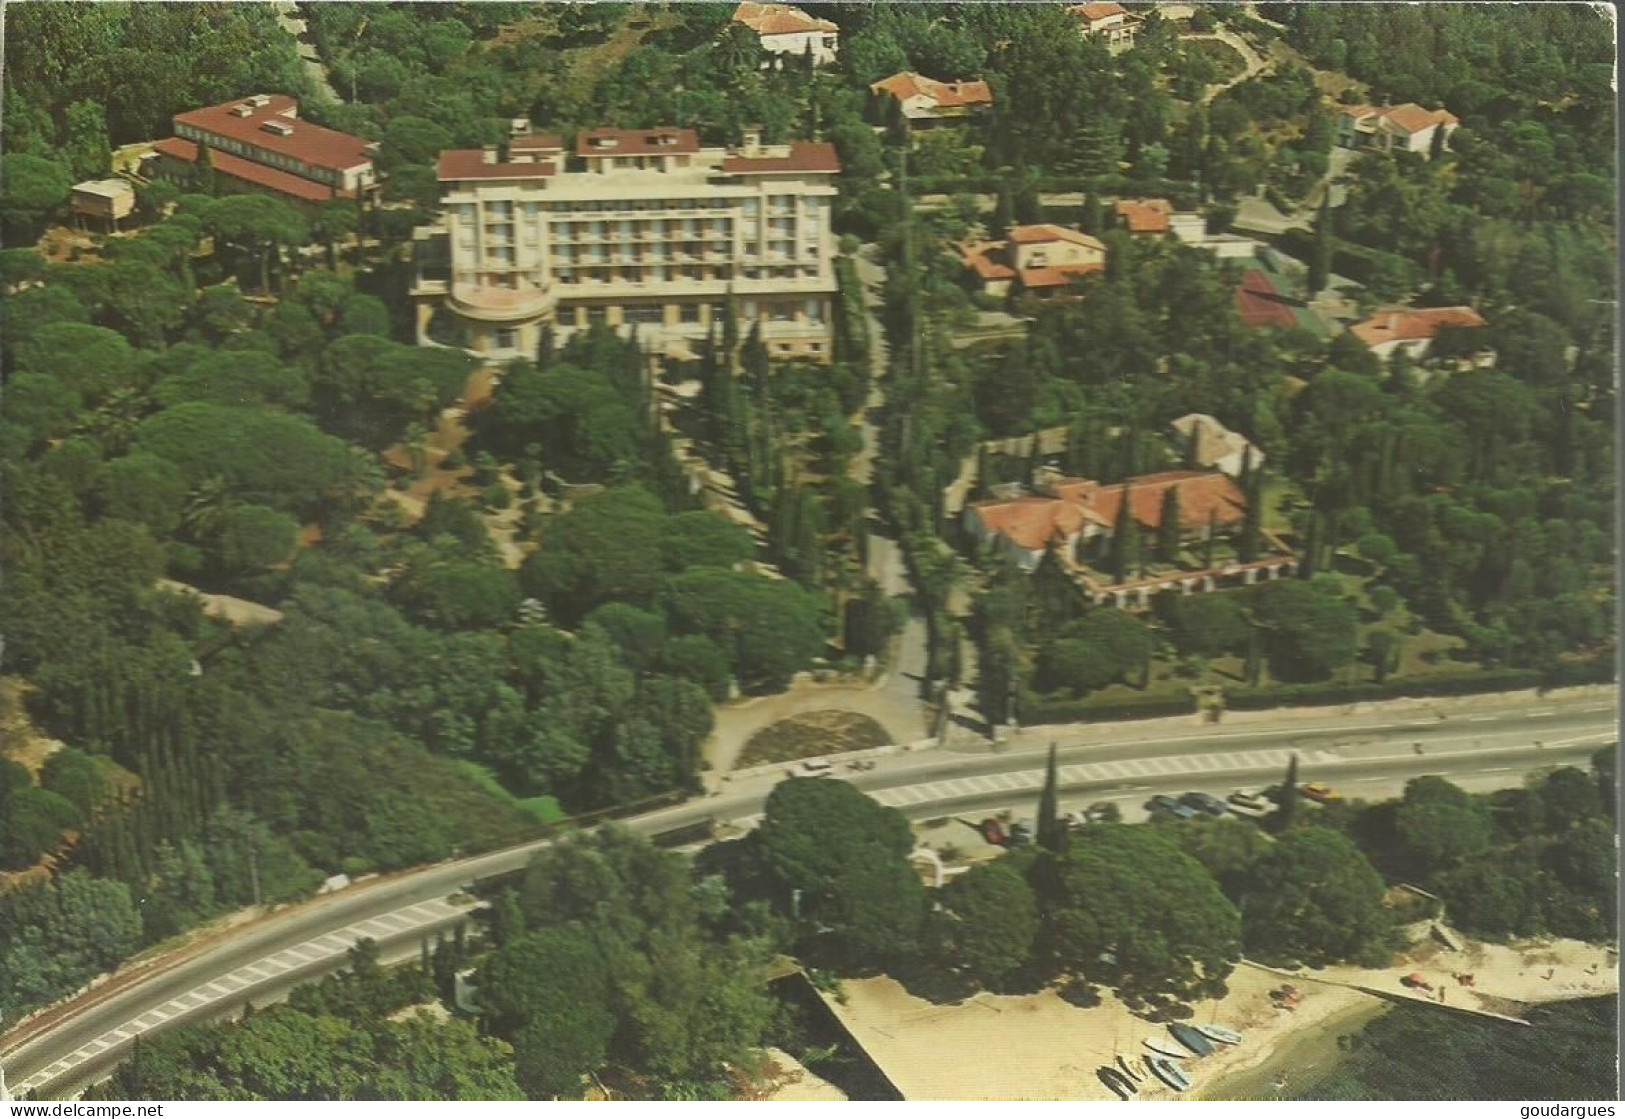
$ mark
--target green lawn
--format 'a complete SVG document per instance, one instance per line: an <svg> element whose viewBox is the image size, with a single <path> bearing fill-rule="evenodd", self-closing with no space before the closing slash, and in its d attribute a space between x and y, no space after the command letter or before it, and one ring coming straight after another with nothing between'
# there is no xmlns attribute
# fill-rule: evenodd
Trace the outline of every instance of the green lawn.
<svg viewBox="0 0 1625 1119"><path fill-rule="evenodd" d="M555 797L548 795L526 798L518 798L502 786L488 767L465 759L454 762L458 769L492 795L514 806L539 824L548 825L568 819L568 815L562 808Z"/></svg>

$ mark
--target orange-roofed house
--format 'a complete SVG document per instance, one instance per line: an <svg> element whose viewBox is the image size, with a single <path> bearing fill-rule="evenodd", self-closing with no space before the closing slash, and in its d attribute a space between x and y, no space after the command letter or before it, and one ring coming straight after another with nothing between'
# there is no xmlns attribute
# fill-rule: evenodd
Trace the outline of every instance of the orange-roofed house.
<svg viewBox="0 0 1625 1119"><path fill-rule="evenodd" d="M785 57L811 57L815 65L831 65L837 60L839 27L829 20L816 18L801 8L786 4L769 4L745 2L739 4L733 16L733 21L742 24L756 33L764 51L777 57L767 65L781 64Z"/></svg>
<svg viewBox="0 0 1625 1119"><path fill-rule="evenodd" d="M983 291L996 296L1006 295L1018 279L1025 290L1041 295L1061 292L1076 279L1105 271L1106 247L1098 238L1069 228L1047 224L1010 227L1007 240L976 242L965 245L961 251L962 259Z"/></svg>
<svg viewBox="0 0 1625 1119"><path fill-rule="evenodd" d="M1444 144L1459 125L1459 120L1445 109L1428 110L1413 102L1396 106L1384 107L1362 106L1339 106L1338 141L1345 148L1371 148L1383 151L1408 151L1430 156L1436 137L1442 130Z"/></svg>
<svg viewBox="0 0 1625 1119"><path fill-rule="evenodd" d="M1246 495L1232 478L1218 471L1171 471L1131 478L1123 483L1104 485L1093 480L1059 477L1041 479L1034 488L1039 492L1008 499L978 502L965 507L964 526L973 540L1011 555L1023 571L1032 571L1052 545L1068 557L1076 557L1099 541L1108 541L1114 533L1126 494L1132 515L1143 529L1153 534L1160 527L1168 489L1177 489L1183 537L1203 540L1211 528L1216 534L1233 531L1245 522Z"/></svg>
<svg viewBox="0 0 1625 1119"><path fill-rule="evenodd" d="M298 119L298 100L285 95L256 95L178 114L173 118L174 136L159 141L153 146L159 157L157 174L172 179L191 179L203 145L209 149L217 190L267 192L299 205L318 206L337 199L351 199L371 191L376 185L373 142Z"/></svg>
<svg viewBox="0 0 1625 1119"><path fill-rule="evenodd" d="M986 81L943 82L909 71L905 71L871 84L871 93L892 97L897 101L905 118L912 122L925 125L966 119L972 112L984 110L994 103L991 90Z"/></svg>
<svg viewBox="0 0 1625 1119"><path fill-rule="evenodd" d="M1377 355L1385 359L1397 350L1404 349L1412 359L1419 360L1426 356L1441 328L1478 329L1487 325L1481 315L1470 306L1416 309L1410 308L1382 311L1350 327L1350 332Z"/></svg>
<svg viewBox="0 0 1625 1119"><path fill-rule="evenodd" d="M1140 17L1128 12L1117 2L1077 4L1066 10L1078 22L1080 33L1086 37L1101 39L1114 54L1132 47L1142 21Z"/></svg>

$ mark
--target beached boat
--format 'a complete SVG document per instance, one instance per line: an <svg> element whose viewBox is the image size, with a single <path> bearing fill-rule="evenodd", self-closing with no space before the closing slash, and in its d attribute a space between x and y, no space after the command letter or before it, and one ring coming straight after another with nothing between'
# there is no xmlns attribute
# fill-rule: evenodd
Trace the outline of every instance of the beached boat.
<svg viewBox="0 0 1625 1119"><path fill-rule="evenodd" d="M1171 1059L1154 1056L1147 1059L1147 1065L1156 1076L1164 1083L1177 1092L1182 1092L1189 1088L1191 1083L1189 1075Z"/></svg>
<svg viewBox="0 0 1625 1119"><path fill-rule="evenodd" d="M1181 1060L1188 1056L1188 1053L1171 1044L1155 1038L1149 1038L1144 1041L1144 1046L1154 1054L1173 1060Z"/></svg>
<svg viewBox="0 0 1625 1119"><path fill-rule="evenodd" d="M1214 1051L1214 1043L1194 1028L1184 1023L1174 1023L1169 1026L1169 1032L1178 1042L1197 1056L1206 1056Z"/></svg>
<svg viewBox="0 0 1625 1119"><path fill-rule="evenodd" d="M1137 1083L1143 1079L1143 1075L1135 1071L1133 1067L1121 1054L1116 1057L1116 1064L1131 1080Z"/></svg>
<svg viewBox="0 0 1625 1119"><path fill-rule="evenodd" d="M1240 1044L1243 1039L1242 1035L1235 1031L1219 1025L1196 1025L1195 1029L1210 1039L1228 1045Z"/></svg>
<svg viewBox="0 0 1625 1119"><path fill-rule="evenodd" d="M1121 1099L1126 1100L1137 1094L1138 1089L1125 1075L1112 1066L1100 1066L1096 1071L1098 1079Z"/></svg>

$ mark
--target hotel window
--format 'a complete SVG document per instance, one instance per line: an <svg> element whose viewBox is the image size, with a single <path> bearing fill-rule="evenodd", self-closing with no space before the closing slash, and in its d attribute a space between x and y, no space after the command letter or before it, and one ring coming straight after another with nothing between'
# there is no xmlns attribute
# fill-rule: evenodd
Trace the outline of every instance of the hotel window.
<svg viewBox="0 0 1625 1119"><path fill-rule="evenodd" d="M477 220L476 206L472 204L459 204L456 209L456 215L460 223L471 224Z"/></svg>
<svg viewBox="0 0 1625 1119"><path fill-rule="evenodd" d="M575 278L573 268L567 267L555 269L554 274L557 280L562 283L573 283Z"/></svg>
<svg viewBox="0 0 1625 1119"><path fill-rule="evenodd" d="M488 250L488 256L492 264L499 266L511 266L514 262L514 250L510 247L497 247Z"/></svg>
<svg viewBox="0 0 1625 1119"><path fill-rule="evenodd" d="M771 197L771 208L776 211L781 210L789 210L793 211L795 203L795 195L776 195Z"/></svg>
<svg viewBox="0 0 1625 1119"><path fill-rule="evenodd" d="M499 201L486 203L486 221L505 221L510 219L512 215L512 203L507 201Z"/></svg>
<svg viewBox="0 0 1625 1119"><path fill-rule="evenodd" d="M598 325L606 322L606 308L599 306L594 306L586 308L587 321L588 325Z"/></svg>
<svg viewBox="0 0 1625 1119"><path fill-rule="evenodd" d="M814 323L820 323L822 320L822 303L818 300L807 300L805 304L804 311L807 321Z"/></svg>
<svg viewBox="0 0 1625 1119"><path fill-rule="evenodd" d="M680 322L687 324L696 324L700 322L700 305L693 303L685 303L680 305L679 314Z"/></svg>
<svg viewBox="0 0 1625 1119"><path fill-rule="evenodd" d="M535 219L539 212L539 203L532 201L527 201L523 203L523 210L524 214L527 219Z"/></svg>
<svg viewBox="0 0 1625 1119"><path fill-rule="evenodd" d="M555 232L554 234L555 240L570 240L573 236L573 224L570 222L562 222L556 224L554 228Z"/></svg>
<svg viewBox="0 0 1625 1119"><path fill-rule="evenodd" d="M650 280L656 282L663 282L668 278L667 273L667 268L663 265L656 265L649 268L648 272Z"/></svg>
<svg viewBox="0 0 1625 1119"><path fill-rule="evenodd" d="M794 305L787 303L774 303L769 305L770 320L774 322L794 322Z"/></svg>
<svg viewBox="0 0 1625 1119"><path fill-rule="evenodd" d="M630 220L622 219L618 224L618 234L621 239L625 240L629 240L633 237L634 229L634 223Z"/></svg>
<svg viewBox="0 0 1625 1119"><path fill-rule="evenodd" d="M743 302L741 310L742 318L747 322L755 322L758 318L758 306L755 300L747 300Z"/></svg>
<svg viewBox="0 0 1625 1119"><path fill-rule="evenodd" d="M661 324L664 319L664 309L662 305L636 305L624 307L622 317L624 322L634 324Z"/></svg>
<svg viewBox="0 0 1625 1119"><path fill-rule="evenodd" d="M669 247L665 242L657 242L649 246L649 252L653 259L660 260L668 259Z"/></svg>
<svg viewBox="0 0 1625 1119"><path fill-rule="evenodd" d="M743 215L747 218L756 218L759 213L759 200L756 198L746 198L743 202Z"/></svg>
<svg viewBox="0 0 1625 1119"><path fill-rule="evenodd" d="M516 330L512 328L500 328L495 331L495 347L499 349L513 349L517 347L518 336Z"/></svg>
<svg viewBox="0 0 1625 1119"><path fill-rule="evenodd" d="M594 220L587 223L588 234L593 238L602 238L605 226L605 222L601 220Z"/></svg>

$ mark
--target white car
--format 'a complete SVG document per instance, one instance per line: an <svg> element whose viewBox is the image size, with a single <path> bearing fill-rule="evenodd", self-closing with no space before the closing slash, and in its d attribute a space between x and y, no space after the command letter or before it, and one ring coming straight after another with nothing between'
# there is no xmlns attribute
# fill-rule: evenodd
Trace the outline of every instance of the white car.
<svg viewBox="0 0 1625 1119"><path fill-rule="evenodd" d="M1232 812L1244 815L1261 816L1269 813L1274 807L1268 800L1257 792L1252 790L1242 789L1235 791L1227 798Z"/></svg>
<svg viewBox="0 0 1625 1119"><path fill-rule="evenodd" d="M831 762L820 760L808 760L802 762L790 771L792 776L811 777L828 776L834 768Z"/></svg>

